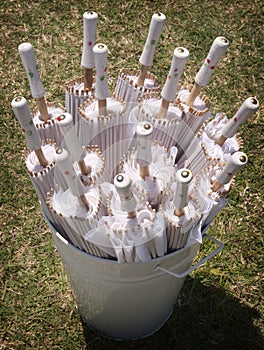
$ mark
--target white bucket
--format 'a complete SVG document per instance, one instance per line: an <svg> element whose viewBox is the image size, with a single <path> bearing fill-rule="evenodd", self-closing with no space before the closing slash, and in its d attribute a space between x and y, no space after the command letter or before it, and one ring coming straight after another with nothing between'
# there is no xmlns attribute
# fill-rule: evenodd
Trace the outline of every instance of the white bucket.
<svg viewBox="0 0 264 350"><path fill-rule="evenodd" d="M137 263L122 263L92 256L76 248L62 237L48 221L54 240L61 257L76 300L79 312L84 323L109 337L117 339L137 339L150 335L159 329L167 320L172 312L178 295L188 274L207 260L216 254L223 248L223 244L210 236L205 235L219 245L218 249L194 266L190 267L199 248L199 243L159 258L147 262Z"/></svg>

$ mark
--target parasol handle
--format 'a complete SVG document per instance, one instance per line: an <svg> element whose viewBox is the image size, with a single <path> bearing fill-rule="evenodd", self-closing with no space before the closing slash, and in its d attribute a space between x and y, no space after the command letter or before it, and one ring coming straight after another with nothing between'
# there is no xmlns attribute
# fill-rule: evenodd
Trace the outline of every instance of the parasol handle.
<svg viewBox="0 0 264 350"><path fill-rule="evenodd" d="M196 98L200 93L202 88L202 86L201 86L196 83L194 83L194 84L191 91L190 90L190 94L189 94L187 99L185 103L188 106L192 106Z"/></svg>
<svg viewBox="0 0 264 350"><path fill-rule="evenodd" d="M218 172L216 175L216 179L213 183L212 187L212 191L214 192L224 185L230 182L232 178L237 172L243 168L244 168L248 161L248 158L246 154L240 151L233 153L225 167L224 167L222 171Z"/></svg>
<svg viewBox="0 0 264 350"><path fill-rule="evenodd" d="M224 247L224 244L220 241L213 237L208 234L204 234L202 239L207 238L218 245L218 248L217 248L211 253L197 263L193 266L181 273L177 273L161 266L160 265L156 266L155 270L159 270L169 274L170 275L176 278L183 278L185 277L198 268L208 261L210 259L220 253Z"/></svg>
<svg viewBox="0 0 264 350"><path fill-rule="evenodd" d="M192 172L188 169L184 168L179 170L176 173L176 187L173 199L173 203L175 208L174 215L178 216L179 217L183 215L184 215L184 209L188 204L188 192L189 186L193 178Z"/></svg>
<svg viewBox="0 0 264 350"><path fill-rule="evenodd" d="M83 175L89 175L91 171L91 167L87 165L86 164L83 158L84 152L82 145L79 140L77 136L76 128L73 124L73 119L71 114L69 113L63 113L56 118L55 122L59 125L62 132L64 136L64 142L71 156L72 160L78 162L80 170Z"/></svg>
<svg viewBox="0 0 264 350"><path fill-rule="evenodd" d="M121 208L122 210L127 212L128 214L127 218L131 219L136 217L136 211L135 211L137 203L135 198L131 190L131 181L129 177L125 174L123 173L119 173L114 179L114 185L120 197L121 203Z"/></svg>
<svg viewBox="0 0 264 350"><path fill-rule="evenodd" d="M227 138L230 138L234 136L238 130L241 124L243 123L252 115L259 109L259 101L254 97L248 97L244 102L234 116L229 120L227 124L223 127L221 136L216 140L216 144L222 146Z"/></svg>
<svg viewBox="0 0 264 350"><path fill-rule="evenodd" d="M94 54L93 50L96 40L96 33L98 18L97 12L85 12L83 15L83 46L82 53L81 64L84 69L84 89L91 89L93 81L93 69L95 66Z"/></svg>
<svg viewBox="0 0 264 350"><path fill-rule="evenodd" d="M96 76L96 87L95 94L98 101L99 115L104 116L107 114L107 105L106 100L110 95L108 87L107 74L107 59L108 49L106 45L102 44L96 44L93 48L95 62Z"/></svg>
<svg viewBox="0 0 264 350"><path fill-rule="evenodd" d="M161 93L162 101L160 109L157 116L158 119L165 118L166 116L169 105L170 102L175 99L178 86L184 67L188 59L189 55L189 51L185 48L181 47L177 47L174 51L172 60L170 70L168 75L164 86Z"/></svg>
<svg viewBox="0 0 264 350"><path fill-rule="evenodd" d="M15 97L12 101L11 105L14 113L24 132L24 133L28 147L31 151L34 151L38 159L41 166L45 167L49 164L41 148L41 139L39 134L34 124L27 101L24 97Z"/></svg>
<svg viewBox="0 0 264 350"><path fill-rule="evenodd" d="M139 60L139 61L141 65L140 73L137 82L138 86L142 86L144 85L144 81L147 73L148 68L152 65L156 47L157 44L164 26L166 20L166 16L163 14L159 12L153 14L150 24L148 34L143 51Z"/></svg>
<svg viewBox="0 0 264 350"><path fill-rule="evenodd" d="M229 41L225 37L219 36L214 41L212 45L206 58L204 63L198 72L195 77L195 84L191 92L186 101L186 105L191 106L196 98L199 94L202 87L206 86L209 82L212 75L217 65L220 60L224 55L229 45Z"/></svg>
<svg viewBox="0 0 264 350"><path fill-rule="evenodd" d="M44 96L45 96L45 90L40 77L37 67L37 65L33 48L31 44L26 42L19 45L18 50L27 75L30 86L31 92L32 97L36 99L38 104L39 111L44 122L47 122L48 119L50 119L47 108Z"/></svg>
<svg viewBox="0 0 264 350"><path fill-rule="evenodd" d="M85 192L80 179L77 175L73 167L73 164L68 152L64 149L57 149L55 153L54 158L56 164L60 170L63 175L72 194L80 199L80 201L87 211L89 210L89 205L85 196L84 192Z"/></svg>
<svg viewBox="0 0 264 350"><path fill-rule="evenodd" d="M149 169L149 164L151 163L152 159L152 155L151 151L152 141L153 127L149 122L143 121L136 126L137 146L136 160L139 165L140 169L140 175L143 180L145 180L145 178L150 176Z"/></svg>

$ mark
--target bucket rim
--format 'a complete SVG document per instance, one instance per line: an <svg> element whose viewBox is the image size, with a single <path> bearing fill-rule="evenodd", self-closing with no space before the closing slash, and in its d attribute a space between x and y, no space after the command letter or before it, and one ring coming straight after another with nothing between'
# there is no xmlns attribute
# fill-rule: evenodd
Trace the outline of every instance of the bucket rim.
<svg viewBox="0 0 264 350"><path fill-rule="evenodd" d="M124 266L133 265L139 265L143 263L141 262L125 262L121 263L116 260L106 259L108 258L99 257L92 255L76 247L66 239L57 231L53 225L49 220L46 215L44 211L43 212L45 219L49 226L53 234L56 236L59 241L69 248L73 250L79 254L83 256L87 256L95 261L102 262L107 262L108 264L119 265L117 266L126 265ZM157 265L166 258L173 257L175 256L183 253L189 249L198 249L196 248L202 244L198 242L190 246L186 246L182 248L162 256L145 261L144 264L148 264L147 263L151 264L156 263Z"/></svg>

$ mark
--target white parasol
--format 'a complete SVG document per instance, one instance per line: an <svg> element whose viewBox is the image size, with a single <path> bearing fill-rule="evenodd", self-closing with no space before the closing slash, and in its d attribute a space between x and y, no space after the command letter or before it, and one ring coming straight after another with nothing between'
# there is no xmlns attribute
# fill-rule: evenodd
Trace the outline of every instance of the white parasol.
<svg viewBox="0 0 264 350"><path fill-rule="evenodd" d="M89 98L79 109L79 111L81 116L79 136L80 142L84 145L98 145L105 159L107 170L111 180L118 170L119 162L122 155L126 153L130 145L132 134L132 129L129 124L127 114L125 113L126 105L118 98L110 96L107 79L107 57L108 49L106 45L102 44L97 44L94 48L96 72L96 98Z"/></svg>
<svg viewBox="0 0 264 350"><path fill-rule="evenodd" d="M46 206L46 194L49 189L54 186L55 182L54 163L54 156L55 143L51 140L42 141L33 121L31 113L26 99L22 97L15 97L12 101L11 105L14 113L22 128L27 143L28 149L24 149L22 155L26 169L31 180L33 186L39 198L45 212L49 219L52 219ZM65 187L65 183L62 178L57 180L61 181L61 185Z"/></svg>
<svg viewBox="0 0 264 350"><path fill-rule="evenodd" d="M67 83L66 84L65 97L65 101L66 111L70 113L73 117L73 123L78 125L80 119L78 110L79 106L85 102L88 98L94 95L94 91L93 72L95 66L93 48L96 42L96 32L97 28L98 16L96 12L89 11L83 14L83 46L82 53L81 64L84 69L83 77L74 79Z"/></svg>
<svg viewBox="0 0 264 350"><path fill-rule="evenodd" d="M125 173L119 173L114 180L114 186L108 197L107 205L109 216L102 217L105 233L109 236L116 255L117 262L134 262L147 261L158 256L162 256L166 253L167 249L165 229L165 223L163 217L160 213L156 214L149 204L140 202L131 191L131 180Z"/></svg>
<svg viewBox="0 0 264 350"><path fill-rule="evenodd" d="M47 194L47 204L54 218L57 222L69 241L77 247L91 254L102 257L108 257L108 255L98 247L84 239L84 236L90 231L97 227L98 219L105 213L104 209L101 205L101 191L99 187L89 186L83 186L79 176L76 173L73 167L72 161L67 151L63 149L57 149L54 156L55 163L61 173L64 177L68 187L65 191L58 185Z"/></svg>
<svg viewBox="0 0 264 350"><path fill-rule="evenodd" d="M79 174L83 183L87 184L92 181L94 185L97 184L97 185L108 180L108 177L105 171L105 164L104 159L101 152L97 146L82 146L77 136L76 125L73 124L73 119L70 113L64 113L59 116L56 120L61 130L64 137L62 143L62 147L66 149L70 155L72 160L74 164L75 171Z"/></svg>
<svg viewBox="0 0 264 350"><path fill-rule="evenodd" d="M151 91L159 91L159 85L157 81L156 77L149 73L148 72L149 68L152 66L156 47L164 26L166 20L166 16L159 12L153 14L149 28L148 34L144 48L139 61L141 65L140 70L134 70L122 69L118 77L117 83L115 89L115 94L127 103L137 102L140 97L144 96Z"/></svg>
<svg viewBox="0 0 264 350"><path fill-rule="evenodd" d="M170 154L163 146L152 142L153 127L148 121L144 121L137 124L135 132L136 132L136 149L132 149L127 156L122 159L120 166L123 172L129 176L132 180L133 187L135 192L140 198L142 197L151 204L152 208L158 208L163 194L166 194L166 192L173 182L176 170L175 165L175 158L178 150L175 147L171 149Z"/></svg>
<svg viewBox="0 0 264 350"><path fill-rule="evenodd" d="M19 45L18 50L27 75L30 86L32 97L36 99L38 107L34 112L34 116L33 121L39 131L42 140L50 139L55 140L59 145L61 141L61 137L60 133L56 128L54 124L54 119L65 110L60 104L56 105L52 103L46 103L45 98L45 90L40 77L37 67L37 65L33 48L31 44L26 42Z"/></svg>
<svg viewBox="0 0 264 350"><path fill-rule="evenodd" d="M189 237L189 234L192 228L196 226L199 220L201 215L196 202L190 199L188 195L188 190L193 177L191 171L188 169L181 169L177 171L175 181L176 181L175 186L173 186L174 193L172 199L172 200L168 197L164 200L161 206L161 210L163 214L166 221L167 227L167 233L168 251L170 252L183 248L186 244Z"/></svg>

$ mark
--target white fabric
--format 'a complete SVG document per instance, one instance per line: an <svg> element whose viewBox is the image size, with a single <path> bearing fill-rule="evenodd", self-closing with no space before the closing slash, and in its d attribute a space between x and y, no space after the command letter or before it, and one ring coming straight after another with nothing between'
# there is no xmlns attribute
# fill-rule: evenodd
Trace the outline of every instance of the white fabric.
<svg viewBox="0 0 264 350"><path fill-rule="evenodd" d="M93 100L80 108L82 117L80 122L79 131L79 137L83 145L98 145L104 157L106 170L108 172L109 178L113 179L118 170L121 157L127 153L133 138L133 126L128 120L128 116L125 112L125 105L119 101L113 98L107 98L107 116L101 118L98 114L98 105L97 100Z"/></svg>
<svg viewBox="0 0 264 350"><path fill-rule="evenodd" d="M105 235L110 238L111 245L114 249L116 258L119 263L128 262L138 262L147 261L158 256L163 256L167 251L167 243L165 231L165 222L161 213L153 214L148 208L144 207L137 212L137 217L134 219L128 219L122 215L114 216L102 217L99 227L101 228L103 222L105 230Z"/></svg>
<svg viewBox="0 0 264 350"><path fill-rule="evenodd" d="M41 171L45 170L44 169L39 163L38 159L35 153L36 152L30 152L27 156L25 160L25 164L28 171L28 172L33 173L38 173L40 177L41 175ZM49 164L50 164L55 161L54 160L55 144L51 144L46 144L42 146L42 150Z"/></svg>
<svg viewBox="0 0 264 350"><path fill-rule="evenodd" d="M87 99L93 97L94 95L95 89L95 85L93 82L91 90L85 89L84 91L84 86L83 77L81 78L77 78L73 80L66 84L65 95L65 107L66 111L72 115L73 119L73 124L76 125L77 129L79 128L80 115L78 110L80 105L82 105Z"/></svg>
<svg viewBox="0 0 264 350"><path fill-rule="evenodd" d="M135 102L137 102L140 97L145 96L145 97L152 91L158 91L159 85L155 79L155 78L147 75L144 81L143 87L138 87L137 85L138 75L134 75L121 73L118 77L117 82L115 89L115 95L121 98L127 105L127 107L130 111L134 106Z"/></svg>
<svg viewBox="0 0 264 350"><path fill-rule="evenodd" d="M196 225L201 215L202 214L197 212L197 208L195 205L195 203L190 200L185 208L185 214L179 217L174 215L175 207L172 200L167 199L163 202L162 207L162 211L167 224L167 232L168 250L171 251L182 248L186 245L191 229Z"/></svg>
<svg viewBox="0 0 264 350"><path fill-rule="evenodd" d="M170 156L169 152L165 152L164 147L159 145L153 144L151 149L152 157L152 161L149 166L150 177L146 177L144 181L140 176L139 169L139 164L137 163L136 154L135 152L131 152L129 158L123 163L122 168L125 173L132 179L132 184L134 191L138 198L145 198L148 202L156 207L160 202L162 193L166 193L174 179L176 171L174 164L174 158Z"/></svg>
<svg viewBox="0 0 264 350"><path fill-rule="evenodd" d="M86 165L88 165L91 169L91 173L90 171L89 175L85 175L81 174L81 172L77 162L74 162L73 166L77 175L82 178L83 181L87 183L91 180L94 186L97 186L106 181L109 181L109 177L107 175L105 171L105 162L103 157L99 150L99 149L92 147L85 147L84 150L84 155L83 159Z"/></svg>
<svg viewBox="0 0 264 350"><path fill-rule="evenodd" d="M43 140L54 140L59 147L61 144L62 138L62 134L59 128L55 122L55 120L58 116L64 112L64 109L60 106L53 105L49 106L49 104L47 107L50 118L47 123L44 123L40 114L39 110L37 110L34 114L33 120L35 125L39 132L42 141Z"/></svg>
<svg viewBox="0 0 264 350"><path fill-rule="evenodd" d="M88 191L85 193L85 197L86 197L89 204L89 210L87 211L80 203L77 197L73 195L70 189L63 191L60 189L56 192L54 194L51 200L51 203L53 210L65 217L69 218L74 217L82 219L91 219L97 215L101 195L99 189L97 188L90 187Z"/></svg>
<svg viewBox="0 0 264 350"><path fill-rule="evenodd" d="M85 210L80 204L77 197L73 196L70 190L63 191L60 189L51 196L48 200L48 202L54 217L59 225L63 228L63 233L73 245L82 250L98 257L111 258L111 252L101 249L100 243L103 241L98 240L98 236L94 244L93 240L90 241L85 238L87 234L92 236L95 229L97 233L99 231L97 227L99 216L103 215L102 209L100 206L100 190L95 188L90 188L85 195L89 205L89 211Z"/></svg>

